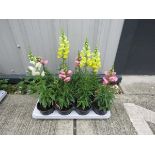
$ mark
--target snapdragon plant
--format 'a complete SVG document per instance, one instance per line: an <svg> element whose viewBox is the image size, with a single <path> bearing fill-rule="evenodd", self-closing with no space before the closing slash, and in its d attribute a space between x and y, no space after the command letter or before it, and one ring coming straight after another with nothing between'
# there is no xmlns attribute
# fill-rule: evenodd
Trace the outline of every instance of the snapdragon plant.
<svg viewBox="0 0 155 155"><path fill-rule="evenodd" d="M66 109L70 107L74 101L73 91L71 85L71 83L67 83L63 81L60 79L59 80L57 87L57 91L55 92L56 94L56 106L60 109Z"/></svg>
<svg viewBox="0 0 155 155"><path fill-rule="evenodd" d="M73 85L75 91L75 95L77 102L77 107L79 107L83 109L83 110L89 107L90 107L91 103L94 98L94 93L96 89L97 89L100 82L99 79L96 74L98 70L101 66L100 57L100 55L97 49L97 47L92 53L89 45L87 38L84 44L84 46L80 52L78 53L78 57L76 58L75 63L76 68L75 69L75 74L73 78L74 82ZM92 70L90 73L90 68L92 68Z"/></svg>
<svg viewBox="0 0 155 155"><path fill-rule="evenodd" d="M97 88L99 89L96 91L95 97L94 104L96 104L99 109L100 110L104 111L104 110L108 111L106 110L110 110L112 104L115 97L115 89L108 85L101 85Z"/></svg>
<svg viewBox="0 0 155 155"><path fill-rule="evenodd" d="M46 78L42 78L39 82L38 87L37 85L39 97L39 103L45 108L50 107L50 106L55 104L57 91L57 87L58 79L55 77L51 78L50 84L49 82L48 82Z"/></svg>
<svg viewBox="0 0 155 155"><path fill-rule="evenodd" d="M70 45L67 37L63 31L62 30L59 40L59 45L57 54L57 58L61 60L61 62L59 68L59 79L57 87L56 98L56 105L60 110L69 108L72 103L74 99L73 98L71 86L72 74L73 73L72 71L68 69L68 66L66 62L69 55L70 49Z"/></svg>

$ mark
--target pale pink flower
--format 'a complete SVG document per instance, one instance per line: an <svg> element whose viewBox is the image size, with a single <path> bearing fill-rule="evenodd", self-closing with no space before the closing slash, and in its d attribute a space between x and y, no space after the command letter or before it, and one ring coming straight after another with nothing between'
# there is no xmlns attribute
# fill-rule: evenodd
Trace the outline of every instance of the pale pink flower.
<svg viewBox="0 0 155 155"><path fill-rule="evenodd" d="M59 74L59 78L61 79L65 79L66 77L67 76L63 74Z"/></svg>
<svg viewBox="0 0 155 155"><path fill-rule="evenodd" d="M64 80L64 82L69 82L71 79L71 77L66 77Z"/></svg>
<svg viewBox="0 0 155 155"><path fill-rule="evenodd" d="M105 71L104 74L106 75L104 75L106 79L108 79L110 75L108 71Z"/></svg>
<svg viewBox="0 0 155 155"><path fill-rule="evenodd" d="M78 67L80 65L80 61L76 60L75 62L75 66Z"/></svg>
<svg viewBox="0 0 155 155"><path fill-rule="evenodd" d="M68 70L67 73L68 76L70 76L74 73L70 70Z"/></svg>
<svg viewBox="0 0 155 155"><path fill-rule="evenodd" d="M65 75L66 73L62 70L61 69L60 74L61 74Z"/></svg>
<svg viewBox="0 0 155 155"><path fill-rule="evenodd" d="M109 81L112 82L117 82L118 79L117 76L111 76L110 78L109 76Z"/></svg>
<svg viewBox="0 0 155 155"><path fill-rule="evenodd" d="M41 58L40 63L44 65L48 64L48 60L44 60L42 59Z"/></svg>
<svg viewBox="0 0 155 155"><path fill-rule="evenodd" d="M109 82L104 76L103 79L103 84L107 85Z"/></svg>
<svg viewBox="0 0 155 155"><path fill-rule="evenodd" d="M59 74L59 78L62 79L63 79L62 76L62 74Z"/></svg>

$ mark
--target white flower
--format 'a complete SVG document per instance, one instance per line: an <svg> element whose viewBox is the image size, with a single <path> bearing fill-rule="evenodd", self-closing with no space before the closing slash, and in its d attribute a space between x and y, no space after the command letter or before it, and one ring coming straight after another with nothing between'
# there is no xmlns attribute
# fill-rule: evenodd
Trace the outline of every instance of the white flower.
<svg viewBox="0 0 155 155"><path fill-rule="evenodd" d="M40 73L35 71L33 71L32 74L33 76L37 76L41 74Z"/></svg>
<svg viewBox="0 0 155 155"><path fill-rule="evenodd" d="M28 66L28 69L33 72L34 70L35 72L35 68L31 66Z"/></svg>
<svg viewBox="0 0 155 155"><path fill-rule="evenodd" d="M45 72L43 70L41 74L42 77L45 76Z"/></svg>
<svg viewBox="0 0 155 155"><path fill-rule="evenodd" d="M39 61L38 63L36 63L35 67L39 69L43 66L42 65Z"/></svg>

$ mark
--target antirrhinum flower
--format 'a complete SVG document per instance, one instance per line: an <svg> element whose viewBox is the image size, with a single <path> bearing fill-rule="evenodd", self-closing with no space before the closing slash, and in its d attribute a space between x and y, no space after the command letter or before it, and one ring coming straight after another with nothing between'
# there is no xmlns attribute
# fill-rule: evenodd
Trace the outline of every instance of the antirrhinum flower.
<svg viewBox="0 0 155 155"><path fill-rule="evenodd" d="M84 46L80 53L80 59L81 57L80 64L80 68L89 66L90 62L91 52L90 47L89 47L87 39L86 40L84 44Z"/></svg>
<svg viewBox="0 0 155 155"><path fill-rule="evenodd" d="M75 63L75 67L79 67L80 66L80 62L81 58L79 57L78 56L75 60L74 65Z"/></svg>
<svg viewBox="0 0 155 155"><path fill-rule="evenodd" d="M105 71L104 73L103 82L103 84L107 85L106 84L114 83L117 82L118 78L116 74L116 72L114 72L114 67L111 67L113 68L109 71Z"/></svg>
<svg viewBox="0 0 155 155"><path fill-rule="evenodd" d="M48 64L48 60L41 59L40 62L40 63L44 65Z"/></svg>
<svg viewBox="0 0 155 155"><path fill-rule="evenodd" d="M69 42L66 35L65 35L63 31L59 39L59 46L57 54L57 58L67 59L69 54L69 49L70 47Z"/></svg>
<svg viewBox="0 0 155 155"><path fill-rule="evenodd" d="M91 67L94 73L97 73L99 69L101 66L101 61L100 54L97 48L96 48L92 54L92 56L88 61L88 66Z"/></svg>
<svg viewBox="0 0 155 155"><path fill-rule="evenodd" d="M34 65L33 66L29 66L28 69L32 76L45 76L44 66L43 68L43 66L48 63L48 60L45 60L39 57L33 55L31 51L28 55L29 61L30 59L30 64Z"/></svg>
<svg viewBox="0 0 155 155"><path fill-rule="evenodd" d="M73 73L71 70L66 71L62 70L59 72L59 78L63 80L65 82L69 82L71 79L71 77Z"/></svg>

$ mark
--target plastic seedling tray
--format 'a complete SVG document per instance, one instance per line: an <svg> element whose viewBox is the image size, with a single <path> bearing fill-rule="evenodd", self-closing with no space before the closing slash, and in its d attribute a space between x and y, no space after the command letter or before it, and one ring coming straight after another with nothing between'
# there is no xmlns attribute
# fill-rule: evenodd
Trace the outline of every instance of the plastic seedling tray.
<svg viewBox="0 0 155 155"><path fill-rule="evenodd" d="M97 115L95 112L91 111L86 115L80 115L76 113L77 112L73 110L69 115L62 115L60 114L55 110L52 114L48 115L42 115L38 109L37 110L37 106L36 105L32 114L32 117L35 119L107 119L111 117L111 112L109 111L104 115Z"/></svg>
<svg viewBox="0 0 155 155"><path fill-rule="evenodd" d="M0 90L0 104L1 102L5 97L7 94L7 92L2 90Z"/></svg>

